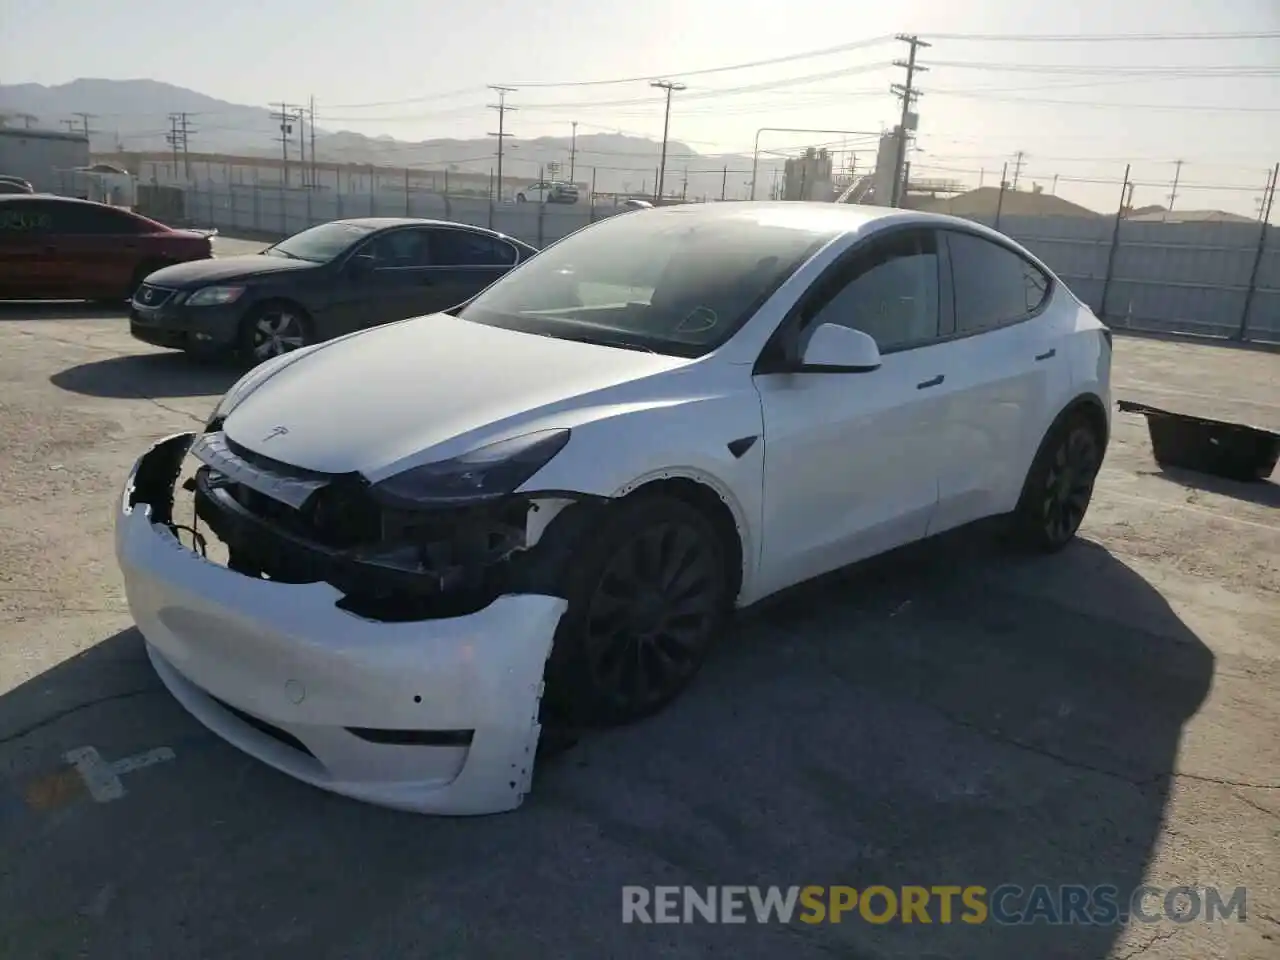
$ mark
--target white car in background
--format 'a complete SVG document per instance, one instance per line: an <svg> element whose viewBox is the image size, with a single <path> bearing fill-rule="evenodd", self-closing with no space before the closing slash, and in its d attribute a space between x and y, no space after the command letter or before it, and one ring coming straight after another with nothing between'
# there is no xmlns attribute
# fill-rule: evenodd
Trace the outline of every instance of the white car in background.
<svg viewBox="0 0 1280 960"><path fill-rule="evenodd" d="M731 612L821 573L985 517L1007 514L1024 542L1050 552L1069 543L1085 514L1110 433L1111 333L1036 257L998 233L965 220L908 211L829 204L688 204L602 220L547 248L456 310L383 326L283 355L251 371L225 395L204 430L163 440L136 462L118 509L117 552L131 609L161 679L194 716L238 747L299 779L356 798L420 812L471 814L513 809L528 790L543 719L602 725L634 720L660 709L688 686Z"/></svg>
<svg viewBox="0 0 1280 960"><path fill-rule="evenodd" d="M570 182L545 180L536 182L516 191L515 198L517 202L558 203L573 204L579 201L579 191L576 185Z"/></svg>

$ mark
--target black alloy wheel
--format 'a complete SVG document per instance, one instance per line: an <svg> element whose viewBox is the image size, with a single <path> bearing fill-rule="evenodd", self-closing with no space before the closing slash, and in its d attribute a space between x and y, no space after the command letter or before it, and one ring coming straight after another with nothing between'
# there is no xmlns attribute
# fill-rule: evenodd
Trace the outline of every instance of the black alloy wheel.
<svg viewBox="0 0 1280 960"><path fill-rule="evenodd" d="M1074 417L1054 431L1042 448L1028 478L1018 510L1018 523L1022 540L1043 551L1053 552L1067 545L1077 532L1087 512L1103 457L1103 445L1095 427L1082 417Z"/></svg>
<svg viewBox="0 0 1280 960"><path fill-rule="evenodd" d="M696 676L732 606L731 583L723 540L713 524L696 508L679 500L654 495L609 508L618 511L603 528L589 531L568 566L563 592L570 604L559 628L547 676L546 702L556 718L587 726L621 724L649 716L677 697Z"/></svg>

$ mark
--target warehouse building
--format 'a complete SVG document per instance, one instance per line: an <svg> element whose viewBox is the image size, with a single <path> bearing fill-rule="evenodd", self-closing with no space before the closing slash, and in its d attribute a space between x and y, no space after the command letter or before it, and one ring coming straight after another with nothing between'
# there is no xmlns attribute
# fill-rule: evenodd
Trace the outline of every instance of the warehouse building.
<svg viewBox="0 0 1280 960"><path fill-rule="evenodd" d="M30 182L37 192L66 193L74 180L72 171L89 165L89 139L84 134L43 130L0 127L0 174L20 177Z"/></svg>

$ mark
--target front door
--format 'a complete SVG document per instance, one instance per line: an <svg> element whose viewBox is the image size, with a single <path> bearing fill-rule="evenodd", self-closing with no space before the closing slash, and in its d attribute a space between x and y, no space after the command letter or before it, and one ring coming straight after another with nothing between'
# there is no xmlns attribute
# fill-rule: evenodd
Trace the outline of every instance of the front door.
<svg viewBox="0 0 1280 960"><path fill-rule="evenodd" d="M940 341L939 259L933 231L897 231L834 266L814 287L814 294L793 319L798 350L817 325L834 322L872 334L883 353L880 369L863 373L770 373L755 377L762 404L765 436L764 518L761 565L764 592L771 592L925 536L938 501L938 461L936 444L944 410L939 389L949 372L949 345Z"/></svg>

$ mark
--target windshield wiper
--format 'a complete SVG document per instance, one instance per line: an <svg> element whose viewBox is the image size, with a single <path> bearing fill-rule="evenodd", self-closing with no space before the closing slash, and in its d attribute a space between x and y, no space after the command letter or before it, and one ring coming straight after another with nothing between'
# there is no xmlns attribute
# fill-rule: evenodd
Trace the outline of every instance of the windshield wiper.
<svg viewBox="0 0 1280 960"><path fill-rule="evenodd" d="M631 341L601 337L580 335L566 338L579 342L644 352L660 356L659 352L647 346Z"/></svg>

